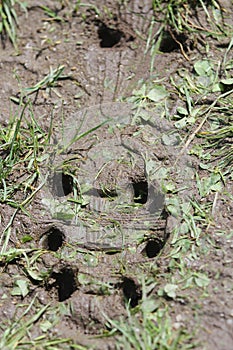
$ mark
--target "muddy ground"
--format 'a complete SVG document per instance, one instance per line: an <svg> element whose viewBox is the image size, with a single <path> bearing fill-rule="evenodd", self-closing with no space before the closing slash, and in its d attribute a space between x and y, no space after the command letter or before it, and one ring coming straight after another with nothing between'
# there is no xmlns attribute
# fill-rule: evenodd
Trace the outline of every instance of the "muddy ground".
<svg viewBox="0 0 233 350"><path fill-rule="evenodd" d="M45 334L50 338L70 338L73 343L96 349L115 349L114 337L104 338L92 338L96 335L103 335L106 330L106 319L118 319L127 315L126 304L133 308L138 306L142 298L141 275L152 276L158 283L150 293L159 299L158 288L166 284L166 273L176 275L177 266L171 264L171 254L173 247L173 229L182 219L169 213L165 204L170 194L163 194L163 178L158 169L166 169L179 188L186 187L179 194L182 201L198 196L194 175L198 167L198 160L186 152L180 153L183 135L174 126L172 117L182 102L172 89L170 77L183 68L192 70L194 61L209 56L221 59L223 52L218 41L211 36L201 37L195 34L175 39L168 34L160 44L160 52L152 59L148 39L153 13L150 1L130 1L119 4L115 1L95 1L86 6L75 6L75 2L44 1L44 5L54 10L57 20L48 17L44 10L33 1L28 1L27 13L18 8L18 55L5 37L0 51L1 101L0 117L3 128L22 108L16 103L20 97L20 92L24 90L23 103L31 99L22 124L26 124L32 110L37 123L48 135L52 119L53 129L50 144L42 147L47 158L40 163L41 175L33 185L35 189L41 183L45 184L27 205L24 213L5 203L1 203L1 220L2 232L15 214L8 248L27 249L33 269L26 268L20 254L11 260L9 265L2 257L0 280L0 312L3 329L20 318L28 305L33 302L29 315L49 305L50 309L41 314L44 328L35 323L30 329L30 340ZM195 258L187 255L185 263L192 271L203 272L211 279L207 289L180 290L179 298L167 300L175 331L182 329L194 334L194 349L231 350L233 341L232 258L232 203L227 194L233 191L229 184L227 189L220 194L214 212L214 219L204 231ZM166 106L167 116L162 115L162 106L153 108L153 103L148 103L148 108L137 106L131 98L133 91L145 84L152 86L158 80L171 94ZM64 66L63 76L55 86L30 94L24 89L34 85L59 66ZM25 275L29 282L29 291L24 297L11 293L17 280L25 279ZM203 10L193 20L196 25L205 27L209 25ZM13 181L21 181L26 165L22 164L11 177ZM225 1L226 21L231 22L232 3ZM18 191L12 196L22 202L31 192ZM70 143L77 131L87 135ZM158 31L161 23L155 21L152 36ZM209 50L207 54L203 43L208 40ZM36 257L33 249L42 249ZM222 46L227 45L227 39L223 39ZM177 41L182 41L182 51ZM18 349L28 348L19 344ZM41 279L40 273L47 277Z"/></svg>

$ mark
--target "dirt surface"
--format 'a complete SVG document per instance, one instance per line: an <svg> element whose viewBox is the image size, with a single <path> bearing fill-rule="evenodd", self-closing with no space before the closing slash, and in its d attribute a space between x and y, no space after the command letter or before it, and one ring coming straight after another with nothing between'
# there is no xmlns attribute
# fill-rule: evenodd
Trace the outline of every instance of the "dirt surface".
<svg viewBox="0 0 233 350"><path fill-rule="evenodd" d="M162 169L169 169L169 173L178 188L184 188L179 193L180 200L184 203L190 198L198 198L195 182L195 172L198 166L196 158L185 151L181 153L183 135L179 134L171 118L161 115L161 109L141 106L135 110L134 104L130 98L134 89L139 89L145 82L149 86L159 80L172 93L166 107L168 116L172 116L181 103L172 90L170 77L180 69L192 67L194 59L207 57L200 38L190 37L182 38L185 54L171 37L160 45L161 54L156 54L152 62L147 40L153 14L150 1L135 1L118 3L114 1L93 1L75 11L75 6L69 2L44 1L44 5L53 9L61 20L53 20L33 1L28 1L27 14L19 8L18 56L7 40L0 51L1 101L0 119L4 127L21 108L14 101L20 97L20 91L34 85L52 70L64 65L63 77L55 86L27 96L25 89L23 99L31 98L31 107L24 112L28 118L32 110L36 121L48 134L52 118L53 130L51 141L45 150L49 155L41 165L41 176L36 182L45 184L26 207L27 212L15 212L15 208L1 203L1 223L3 231L13 215L14 219L9 244L10 248L28 249L28 259L36 262L37 269L28 273L19 255L8 264L2 257L0 275L0 313L3 324L12 324L21 317L30 303L29 315L39 308L51 306L51 310L42 312L44 330L35 323L30 329L30 339L46 334L46 319L54 326L48 329L47 333L50 338L71 338L74 343L96 349L115 349L115 337L93 338L107 331L106 320L127 317L127 301L133 309L141 302L143 291L138 276L149 273L148 266L156 270L158 285L165 285L166 272L176 273L176 267L169 265L173 248L173 228L181 221L180 217L169 212L165 204L172 197L170 193L164 194ZM182 328L195 333L196 349L209 349L231 350L233 341L233 299L232 236L233 212L232 203L227 194L233 192L231 186L219 196L213 215L215 220L206 228L205 236L201 238L196 259L187 254L186 263L192 271L205 272L211 281L205 290L195 289L188 296L186 290L181 290L178 299L168 301L175 330ZM30 280L30 292L24 297L11 294L16 281L26 277ZM212 56L221 57L222 53L213 38L208 38ZM13 175L14 181L21 180L24 164ZM22 191L13 194L14 198L24 201L25 195ZM228 13L232 13L232 4L226 1L223 5ZM203 12L199 17L199 25L207 24ZM70 143L80 133L87 136ZM38 270L46 276L42 281L38 277ZM33 239L23 243L23 239L28 234ZM157 298L158 286L150 292ZM34 249L42 248L39 255L35 256ZM159 27L159 22L153 28L154 35ZM75 204L68 199L75 198ZM27 124L27 118L22 123Z"/></svg>

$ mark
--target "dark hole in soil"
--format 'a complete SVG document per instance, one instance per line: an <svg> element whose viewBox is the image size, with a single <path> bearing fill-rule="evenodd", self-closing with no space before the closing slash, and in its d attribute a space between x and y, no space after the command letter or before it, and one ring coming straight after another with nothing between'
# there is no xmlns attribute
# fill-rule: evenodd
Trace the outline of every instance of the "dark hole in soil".
<svg viewBox="0 0 233 350"><path fill-rule="evenodd" d="M97 189L98 195L102 198L113 198L117 197L117 193L116 190L113 189L113 190L105 188L100 188L102 189Z"/></svg>
<svg viewBox="0 0 233 350"><path fill-rule="evenodd" d="M61 231L57 228L52 227L49 231L45 233L46 237L45 244L45 248L51 251L57 251L62 245L64 241L65 237L62 231Z"/></svg>
<svg viewBox="0 0 233 350"><path fill-rule="evenodd" d="M149 258L153 258L157 256L163 247L165 245L160 240L156 239L150 239L147 243L145 248L143 249L142 253L146 255Z"/></svg>
<svg viewBox="0 0 233 350"><path fill-rule="evenodd" d="M133 42L135 39L132 35L125 41L129 42Z"/></svg>
<svg viewBox="0 0 233 350"><path fill-rule="evenodd" d="M134 201L135 203L144 204L147 202L148 196L148 185L147 181L139 181L141 182L136 182L131 185L133 185L134 193Z"/></svg>
<svg viewBox="0 0 233 350"><path fill-rule="evenodd" d="M52 184L54 195L55 195L59 197L67 196L68 194L72 193L73 189L73 180L72 176L69 175L62 172L56 172L53 177Z"/></svg>
<svg viewBox="0 0 233 350"><path fill-rule="evenodd" d="M124 277L122 285L123 292L125 297L127 301L129 301L131 307L133 307L137 306L139 301L141 298L141 292L139 289L139 288L134 281L135 280L125 277Z"/></svg>
<svg viewBox="0 0 233 350"><path fill-rule="evenodd" d="M162 38L159 49L162 52L167 53L180 49L180 47L179 43L181 43L183 46L188 38L183 34L179 34L173 33L172 34L168 31L165 31Z"/></svg>
<svg viewBox="0 0 233 350"><path fill-rule="evenodd" d="M160 219L167 220L168 216L169 216L168 212L164 207L163 209L160 216L162 218Z"/></svg>
<svg viewBox="0 0 233 350"><path fill-rule="evenodd" d="M75 275L72 269L67 267L63 267L59 273L54 273L50 276L56 280L56 284L58 288L58 298L59 302L67 300L77 288L77 286L75 280Z"/></svg>
<svg viewBox="0 0 233 350"><path fill-rule="evenodd" d="M121 39L124 35L122 31L115 29L110 28L105 25L104 23L100 23L98 29L98 34L100 42L100 47L105 48L111 48L120 42Z"/></svg>

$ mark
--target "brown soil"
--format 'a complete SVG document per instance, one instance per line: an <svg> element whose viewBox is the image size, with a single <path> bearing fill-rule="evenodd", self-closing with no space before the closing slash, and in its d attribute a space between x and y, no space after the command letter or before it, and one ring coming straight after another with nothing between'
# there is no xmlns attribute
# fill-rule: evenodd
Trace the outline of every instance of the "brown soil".
<svg viewBox="0 0 233 350"><path fill-rule="evenodd" d="M35 297L37 306L65 304L65 308L58 324L51 331L50 336L70 338L78 344L97 349L115 349L114 339L93 339L93 335L103 334L107 317L117 319L126 315L125 301L130 301L131 307L135 307L141 299L143 292L136 276L147 272L143 264L156 259L161 277L169 264L170 236L172 229L178 220L167 213L161 188L162 180L152 176L145 168L145 155L155 166L172 168L171 176L175 179L178 187L186 186L187 190L182 193L184 201L190 194L197 194L194 185L195 159L185 154L179 157L180 141L172 124L154 112L139 109L138 121L133 120L132 104L124 101L132 94L132 90L144 81L148 83L162 77L164 85L169 87L171 74L183 67L192 67L192 58L205 57L205 52L200 43L192 38L180 37L175 39L181 42L190 61L186 61L177 44L168 33L168 39L163 41L160 48L163 53L156 55L153 64L153 77L150 72L151 56L146 50L146 41L152 14L151 1L132 1L125 7L113 1L92 1L93 5L72 13L73 5L47 0L44 5L54 9L65 21L55 21L48 19L41 8L28 0L28 14L19 10L18 44L20 54L15 56L11 45L7 40L0 53L1 103L0 120L4 126L18 110L18 106L10 101L10 97L18 97L20 89L32 86L48 74L50 67L54 69L61 65L65 66L65 78L49 91L42 90L31 96L35 118L44 130L48 130L52 114L54 122L54 143L58 140L61 145L66 145L78 130L84 133L110 118L111 120L86 137L75 142L61 154L44 165L44 172L50 175L46 184L27 207L29 215L18 213L15 218L9 247L46 248L37 264L39 270L47 274L46 282L41 283L32 279L30 293L23 299L10 293L16 279L25 274L24 265L17 259L7 266L3 260L0 275L0 315L3 322L12 322L21 315L25 308ZM189 261L190 268L206 272L212 280L208 288L209 298L191 295L195 303L170 301L175 327L184 326L189 330L198 329L196 337L206 349L230 350L233 336L232 265L232 237L217 234L223 230L228 232L233 223L232 204L224 193L219 199L215 214L216 226L208 229L207 234L212 243L205 255L201 254L197 260ZM73 190L73 177L77 177L81 188L90 185L84 192L86 203L82 203L78 216L60 218L61 212L51 210L53 199L60 206ZM6 227L15 209L1 204L2 228ZM69 158L68 175L58 166ZM29 233L34 240L22 245L21 238ZM179 102L170 100L168 108L172 114ZM33 337L41 335L41 330L35 326L31 332ZM214 43L209 39L213 54L220 55ZM65 138L61 141L62 123L65 123ZM207 245L205 237L199 251L204 252ZM225 8L232 11L232 5L226 1ZM164 140L163 135L171 135L168 144ZM95 5L100 11L100 16L95 12ZM24 194L18 193L20 199Z"/></svg>

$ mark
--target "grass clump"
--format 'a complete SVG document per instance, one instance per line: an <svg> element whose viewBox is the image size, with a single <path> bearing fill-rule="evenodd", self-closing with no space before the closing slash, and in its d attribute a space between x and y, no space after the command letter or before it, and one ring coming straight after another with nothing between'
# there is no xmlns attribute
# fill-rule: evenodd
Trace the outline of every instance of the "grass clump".
<svg viewBox="0 0 233 350"><path fill-rule="evenodd" d="M208 142L205 145L205 149L210 150L212 155L213 160L217 161L218 168L226 174L232 174L233 168L233 143L232 145L233 134L232 119L229 124L225 126L220 126L213 130L211 130L200 133L200 136Z"/></svg>
<svg viewBox="0 0 233 350"><path fill-rule="evenodd" d="M161 0L153 0L153 18L149 32L147 44L147 48L151 46L151 50L152 58L158 51L163 52L170 52L176 50L180 50L185 59L188 61L190 60L189 56L187 52L191 51L195 48L199 42L203 47L206 44L202 37L206 35L216 38L226 37L228 34L224 24L223 15L224 10L215 0L206 1L200 0L196 1L188 0L169 0L165 1ZM156 28L156 33L152 34L157 23L161 24Z"/></svg>
<svg viewBox="0 0 233 350"><path fill-rule="evenodd" d="M40 158L44 146L46 135L35 119L32 110L29 114L29 118L25 116L26 112L25 111L27 105L25 105L22 110L19 116L14 118L8 125L7 127L2 129L0 133L0 151L1 155L0 166L0 202L9 204L15 207L19 206L14 198L14 195L19 189L24 190L24 198L27 198L27 193L34 190L34 186L38 177L39 171L38 164L44 159ZM11 177L13 173L15 177ZM14 180L16 176L17 181Z"/></svg>
<svg viewBox="0 0 233 350"><path fill-rule="evenodd" d="M153 0L153 9L156 14L162 13L161 21L165 25L170 26L174 31L181 32L185 30L192 31L201 29L205 29L199 26L195 25L191 20L192 16L191 16L193 12L197 12L197 8L202 8L204 11L208 19L210 20L211 16L209 11L209 7L222 11L217 1L212 0L206 1L200 0L196 1L188 0L169 0L165 1L161 0Z"/></svg>
<svg viewBox="0 0 233 350"><path fill-rule="evenodd" d="M16 40L17 39L16 30L18 23L18 19L17 14L15 10L15 5L18 4L25 9L25 4L21 2L18 0L1 0L0 3L0 33L3 43L6 36L9 37L9 38L13 45L15 49L17 49L17 45Z"/></svg>

